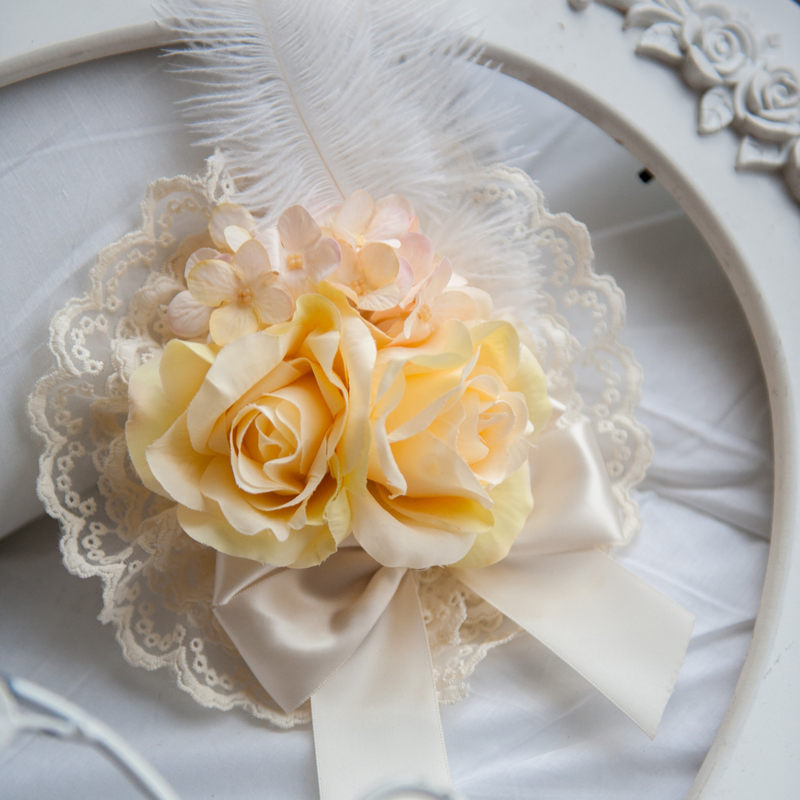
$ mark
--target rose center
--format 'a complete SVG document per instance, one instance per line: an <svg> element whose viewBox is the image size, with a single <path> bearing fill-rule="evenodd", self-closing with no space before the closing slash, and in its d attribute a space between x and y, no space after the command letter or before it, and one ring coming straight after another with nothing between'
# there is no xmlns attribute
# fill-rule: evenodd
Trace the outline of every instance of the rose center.
<svg viewBox="0 0 800 800"><path fill-rule="evenodd" d="M735 52L736 48L736 41L730 32L726 31L719 31L710 39L710 49L711 53L721 59L725 59Z"/></svg>
<svg viewBox="0 0 800 800"><path fill-rule="evenodd" d="M292 253L287 255L286 262L287 269L291 271L297 270L302 268L304 264L303 254L299 253Z"/></svg>
<svg viewBox="0 0 800 800"><path fill-rule="evenodd" d="M420 308L418 314L418 318L422 323L426 323L432 318L433 314L432 310L428 304L423 304Z"/></svg>

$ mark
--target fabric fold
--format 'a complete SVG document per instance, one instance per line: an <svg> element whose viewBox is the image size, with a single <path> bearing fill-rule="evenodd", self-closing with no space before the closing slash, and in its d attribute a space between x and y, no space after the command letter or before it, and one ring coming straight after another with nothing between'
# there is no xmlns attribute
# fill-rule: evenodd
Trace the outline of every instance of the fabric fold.
<svg viewBox="0 0 800 800"><path fill-rule="evenodd" d="M396 780L408 784L421 783L444 790L450 783L427 636L413 575L406 573L385 612L355 653L311 698L312 717L320 792L322 800L352 800Z"/></svg>
<svg viewBox="0 0 800 800"><path fill-rule="evenodd" d="M283 710L289 712L305 702L320 685L351 656L384 613L406 570L382 567L360 548L346 546L319 566L298 570L273 567L219 553L217 561L214 614L257 679Z"/></svg>
<svg viewBox="0 0 800 800"><path fill-rule="evenodd" d="M457 577L471 589L544 644L589 681L653 738L685 657L694 622L692 615L598 550L591 550L536 556L514 553L502 562L480 570L453 570Z"/></svg>
<svg viewBox="0 0 800 800"><path fill-rule="evenodd" d="M553 430L537 438L529 459L531 470L531 487L534 500L534 508L521 534L514 543L510 556L523 552L527 555L548 554L624 543L617 502L613 495L603 458L589 422L580 420L566 428Z"/></svg>

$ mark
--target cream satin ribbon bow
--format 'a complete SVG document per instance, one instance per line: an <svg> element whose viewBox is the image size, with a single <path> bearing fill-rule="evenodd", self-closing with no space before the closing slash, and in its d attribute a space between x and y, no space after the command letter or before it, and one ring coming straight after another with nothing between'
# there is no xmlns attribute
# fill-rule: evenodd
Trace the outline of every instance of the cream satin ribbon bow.
<svg viewBox="0 0 800 800"><path fill-rule="evenodd" d="M310 698L321 799L352 800L383 782L401 779L447 786L449 779L427 638L413 573L403 568L385 568L375 561L351 539L320 566L301 570L278 568L218 553L213 611L262 686L287 713ZM587 422L541 435L530 458L535 506L524 529L504 561L482 569L452 571L461 581L561 657L653 737L682 664L695 618L611 559L600 548L623 543L618 510L597 444Z"/></svg>

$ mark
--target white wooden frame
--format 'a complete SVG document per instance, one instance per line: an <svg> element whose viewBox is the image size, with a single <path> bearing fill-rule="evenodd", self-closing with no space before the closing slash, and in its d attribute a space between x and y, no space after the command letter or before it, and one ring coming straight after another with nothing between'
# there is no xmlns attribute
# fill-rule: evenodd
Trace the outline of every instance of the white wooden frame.
<svg viewBox="0 0 800 800"><path fill-rule="evenodd" d="M765 586L751 647L728 712L686 800L749 800L755 797L789 800L800 796L800 493L798 486L800 411L800 208L778 177L735 172L737 138L730 130L705 139L696 133L697 96L671 71L634 55L638 32L623 29L620 13L596 4L579 13L564 0L461 0L462 5L482 16L488 56L504 64L504 71L554 96L598 125L620 142L656 176L688 214L708 242L733 285L754 334L769 389L775 450L775 489L772 538ZM147 0L108 3L97 0L30 0L7 11L0 39L0 86L81 61L166 43ZM753 23L765 32L782 32L781 62L795 67L800 56L800 8L789 0L738 0L736 6L748 6ZM573 0L576 5L588 6L592 0Z"/></svg>

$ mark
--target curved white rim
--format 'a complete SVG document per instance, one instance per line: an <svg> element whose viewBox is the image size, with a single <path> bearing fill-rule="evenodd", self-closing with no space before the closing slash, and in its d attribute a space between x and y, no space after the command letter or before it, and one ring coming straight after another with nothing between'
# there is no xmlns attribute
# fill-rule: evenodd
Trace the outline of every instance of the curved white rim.
<svg viewBox="0 0 800 800"><path fill-rule="evenodd" d="M655 175L687 214L706 240L731 281L754 335L764 371L770 399L775 447L775 476L772 533L766 578L753 637L732 701L687 799L700 798L708 776L735 738L754 699L770 655L775 626L783 607L783 600L790 573L790 559L786 558L793 521L791 497L796 485L792 443L796 440L789 376L779 334L746 260L729 236L715 211L697 190L690 177L649 139L614 109L604 104L578 84L546 66L521 57L499 46L487 45L485 59L503 63L503 72L543 91L579 112L619 142Z"/></svg>
<svg viewBox="0 0 800 800"><path fill-rule="evenodd" d="M109 56L155 47L164 46L170 42L166 32L154 21L104 31L41 48L7 58L0 57L0 87L5 86L52 71Z"/></svg>

